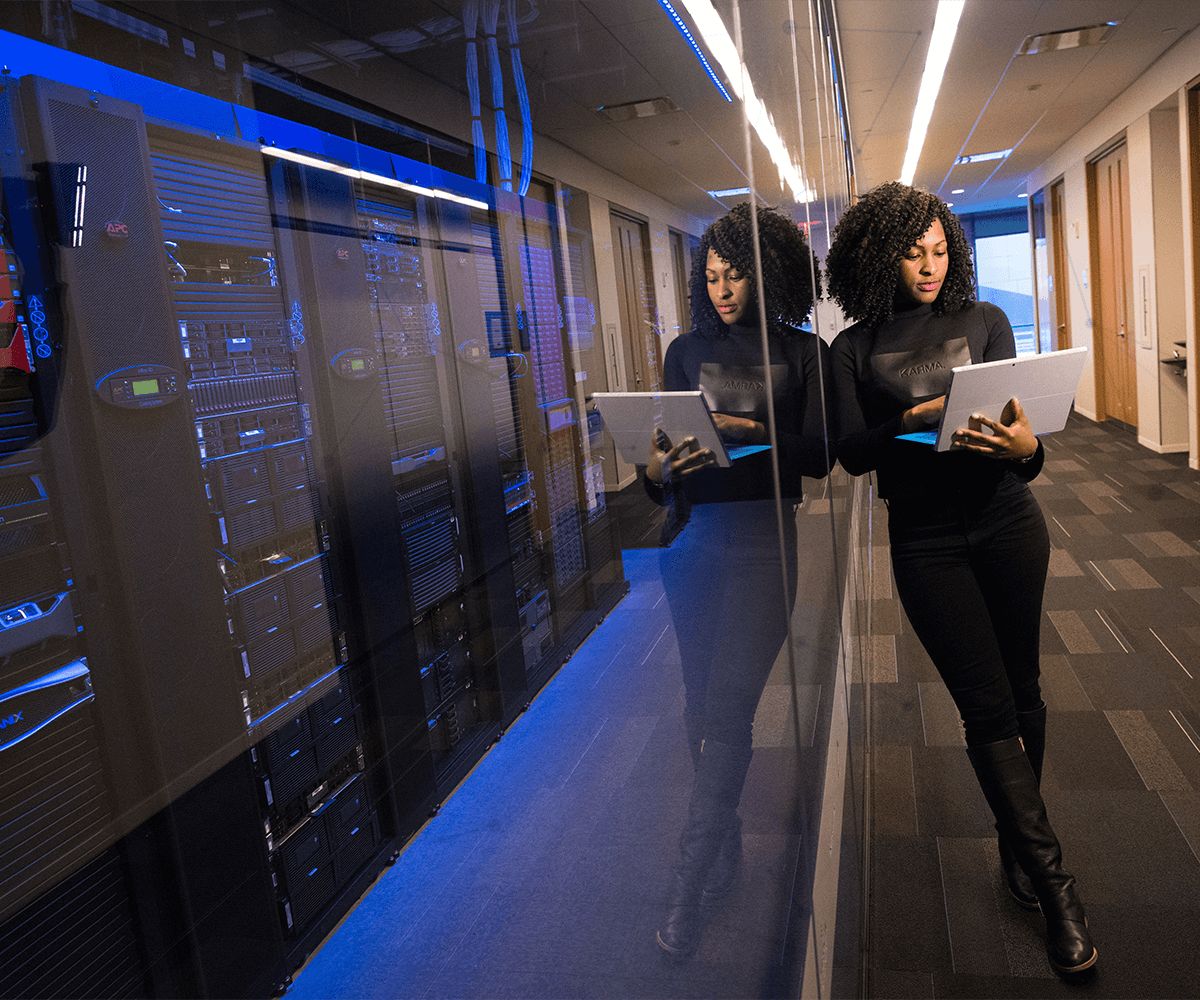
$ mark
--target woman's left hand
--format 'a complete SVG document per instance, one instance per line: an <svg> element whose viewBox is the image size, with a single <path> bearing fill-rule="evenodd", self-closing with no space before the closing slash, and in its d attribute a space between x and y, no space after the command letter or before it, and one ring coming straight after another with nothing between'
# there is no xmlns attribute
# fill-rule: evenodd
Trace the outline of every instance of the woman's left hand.
<svg viewBox="0 0 1200 1000"><path fill-rule="evenodd" d="M953 437L953 447L979 453L991 458L1021 461L1029 459L1037 452L1038 444L1027 418L1018 400L1013 397L1005 407L999 421L977 414L970 419L971 427L956 430Z"/></svg>
<svg viewBox="0 0 1200 1000"><path fill-rule="evenodd" d="M712 413L713 419L716 427L723 441L730 443L745 444L764 444L769 442L767 430L764 424L747 418L743 418L720 413Z"/></svg>

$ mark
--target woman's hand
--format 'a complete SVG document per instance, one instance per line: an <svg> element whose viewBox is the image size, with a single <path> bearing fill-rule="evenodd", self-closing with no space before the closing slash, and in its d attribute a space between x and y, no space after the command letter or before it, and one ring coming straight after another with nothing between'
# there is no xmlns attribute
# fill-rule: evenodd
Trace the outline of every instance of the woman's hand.
<svg viewBox="0 0 1200 1000"><path fill-rule="evenodd" d="M1018 399L1014 398L1007 403L998 422L981 414L972 416L969 427L956 430L953 439L953 447L974 451L992 458L1021 461L1028 460L1037 452L1038 443Z"/></svg>
<svg viewBox="0 0 1200 1000"><path fill-rule="evenodd" d="M723 441L740 444L768 444L768 433L764 424L750 419L731 416L720 413L712 413L714 423Z"/></svg>
<svg viewBox="0 0 1200 1000"><path fill-rule="evenodd" d="M925 401L905 411L902 417L902 433L914 433L935 425L940 421L947 396L943 395L936 398Z"/></svg>
<svg viewBox="0 0 1200 1000"><path fill-rule="evenodd" d="M716 457L710 449L699 449L697 439L691 435L677 445L673 445L666 433L658 428L651 443L646 473L648 479L661 487L668 474L672 482L716 463Z"/></svg>

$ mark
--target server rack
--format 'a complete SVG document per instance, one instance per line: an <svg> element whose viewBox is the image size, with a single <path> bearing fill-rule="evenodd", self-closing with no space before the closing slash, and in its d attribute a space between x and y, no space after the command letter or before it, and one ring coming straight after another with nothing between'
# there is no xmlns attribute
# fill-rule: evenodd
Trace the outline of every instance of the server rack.
<svg viewBox="0 0 1200 1000"><path fill-rule="evenodd" d="M355 204L364 262L371 324L379 360L394 491L409 574L409 594L430 746L438 778L456 770L455 761L471 754L472 735L487 740L489 724L501 718L497 657L491 635L492 609L474 594L475 511L485 510L498 499L487 496L486 471L479 464L495 458L477 452L468 442L448 326L446 296L436 271L436 243L429 201L373 184L359 184Z"/></svg>
<svg viewBox="0 0 1200 1000"><path fill-rule="evenodd" d="M576 296L569 293L564 268L572 244L566 219L549 203L498 193L500 233L510 296L512 347L520 356L529 376L514 383L520 421L528 445L525 454L533 489L533 537L545 556L547 585L522 616L528 636L548 617L550 640L541 639L542 663L530 663L531 680L547 674L563 662L626 591L619 545L596 488L598 466L586 460L584 403L576 389L577 376L570 336L582 323Z"/></svg>
<svg viewBox="0 0 1200 1000"><path fill-rule="evenodd" d="M285 942L294 951L306 932L382 846L381 828L366 781L365 723L346 667L350 654L337 603L341 595L331 561L327 495L314 462L311 388L306 384L303 337L285 311L270 202L261 155L256 150L208 141L160 126L149 129L155 188L171 276L170 291L188 378L188 392L223 593L252 769L259 788L259 821L246 827L261 832ZM351 829L330 823L347 799L358 803Z"/></svg>
<svg viewBox="0 0 1200 1000"><path fill-rule="evenodd" d="M23 299L16 258L6 226L0 229L0 921L9 916L109 844L112 812L100 760L94 716L92 680L75 619L69 559L51 508L52 484L39 442L39 406L34 381L37 335L45 335L45 317L39 296Z"/></svg>
<svg viewBox="0 0 1200 1000"><path fill-rule="evenodd" d="M31 690L71 695L87 746L75 755L95 790L75 855L48 838L46 875L10 904L5 943L40 933L44 952L66 945L63 899L101 878L122 918L71 942L93 957L121 952L127 995L229 995L278 987L424 817L616 599L594 586L601 573L621 577L619 551L595 559L586 529L597 522L585 493L578 408L564 389L572 383L549 219L539 229L519 206L498 213L441 203L269 155L252 145L144 119L136 105L27 77L5 129L40 183L18 212L33 283L18 342L33 357L63 329L68 349L46 359L42 390L6 379L0 422L6 428L0 487L22 518L6 516L0 560L33 569L5 576L0 676L21 686L48 678L42 664L68 668ZM44 939L48 920L62 936Z"/></svg>

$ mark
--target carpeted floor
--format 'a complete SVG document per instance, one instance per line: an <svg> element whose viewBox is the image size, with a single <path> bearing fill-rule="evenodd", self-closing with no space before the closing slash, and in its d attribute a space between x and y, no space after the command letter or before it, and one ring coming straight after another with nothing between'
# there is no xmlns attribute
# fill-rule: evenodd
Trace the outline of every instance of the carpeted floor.
<svg viewBox="0 0 1200 1000"><path fill-rule="evenodd" d="M1042 627L1043 695L1050 711L1043 791L1070 870L1076 875L1100 957L1096 968L1068 983L1056 976L1044 956L1040 914L1023 911L1006 896L988 811L967 760L956 710L891 593L885 536L876 528L876 567L887 587L874 600L875 661L872 666L873 804L870 925L866 994L873 998L1025 997L1200 998L1200 475L1188 469L1184 455L1157 455L1138 445L1131 431L1073 416L1065 431L1048 438L1045 470L1032 486L1046 515L1053 547Z"/></svg>

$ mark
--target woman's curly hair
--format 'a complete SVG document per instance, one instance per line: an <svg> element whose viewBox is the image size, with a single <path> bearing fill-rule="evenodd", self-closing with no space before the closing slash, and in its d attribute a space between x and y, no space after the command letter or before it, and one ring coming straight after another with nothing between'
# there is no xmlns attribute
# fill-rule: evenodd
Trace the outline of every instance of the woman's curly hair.
<svg viewBox="0 0 1200 1000"><path fill-rule="evenodd" d="M975 299L974 278L970 246L959 221L940 197L893 180L873 188L845 213L833 230L831 246L826 258L826 278L829 292L847 316L874 329L893 318L902 257L925 234L936 219L942 221L949 253L947 275L931 308L938 315L958 310Z"/></svg>
<svg viewBox="0 0 1200 1000"><path fill-rule="evenodd" d="M757 215L767 320L791 327L799 327L811 310L814 299L814 277L817 273L817 262L801 228L774 209L759 207ZM692 257L689 289L694 328L700 333L712 336L724 336L728 331L709 298L706 273L709 249L742 274L753 279L755 273L750 204L742 202L706 229ZM820 294L818 277L815 294Z"/></svg>

